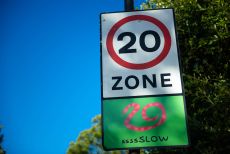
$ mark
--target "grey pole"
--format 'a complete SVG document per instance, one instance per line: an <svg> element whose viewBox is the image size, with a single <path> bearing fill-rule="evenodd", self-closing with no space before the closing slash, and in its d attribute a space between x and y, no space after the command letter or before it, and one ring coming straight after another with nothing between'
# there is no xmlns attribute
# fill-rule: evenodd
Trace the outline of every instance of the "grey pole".
<svg viewBox="0 0 230 154"><path fill-rule="evenodd" d="M125 8L125 11L130 11L134 10L134 0L124 0L125 6L124 4Z"/></svg>
<svg viewBox="0 0 230 154"><path fill-rule="evenodd" d="M129 154L140 154L140 149L136 149L134 150L129 150Z"/></svg>

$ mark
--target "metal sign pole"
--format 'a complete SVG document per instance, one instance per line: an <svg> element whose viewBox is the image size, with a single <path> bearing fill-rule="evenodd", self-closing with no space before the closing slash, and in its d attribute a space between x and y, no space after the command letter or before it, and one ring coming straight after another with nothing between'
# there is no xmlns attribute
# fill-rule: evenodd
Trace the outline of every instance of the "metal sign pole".
<svg viewBox="0 0 230 154"><path fill-rule="evenodd" d="M124 0L125 10L126 11L133 11L134 9L134 0ZM129 150L129 154L140 154L140 149L132 149L134 150Z"/></svg>
<svg viewBox="0 0 230 154"><path fill-rule="evenodd" d="M125 7L125 11L130 11L134 10L134 0L124 0L125 5L124 3Z"/></svg>
<svg viewBox="0 0 230 154"><path fill-rule="evenodd" d="M134 150L129 150L129 154L140 154L140 149L136 149Z"/></svg>

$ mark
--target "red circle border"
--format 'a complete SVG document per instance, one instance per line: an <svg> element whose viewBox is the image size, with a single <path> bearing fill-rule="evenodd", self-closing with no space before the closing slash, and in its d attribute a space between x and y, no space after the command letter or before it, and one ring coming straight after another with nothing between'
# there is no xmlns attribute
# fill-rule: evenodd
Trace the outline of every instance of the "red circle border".
<svg viewBox="0 0 230 154"><path fill-rule="evenodd" d="M106 42L107 49L109 54L115 62L124 67L131 69L141 70L142 69L147 69L155 66L161 62L168 54L171 46L171 39L170 34L166 26L161 22L157 19L153 17L145 15L132 15L134 16L129 16L125 18L122 19L115 24L113 26L110 30L107 37ZM128 22L134 21L135 20L142 20L147 21L159 27L163 34L165 42L164 40L164 46L159 56L148 62L139 64L131 63L124 60L118 56L114 49L113 42L113 38L116 32L120 27Z"/></svg>

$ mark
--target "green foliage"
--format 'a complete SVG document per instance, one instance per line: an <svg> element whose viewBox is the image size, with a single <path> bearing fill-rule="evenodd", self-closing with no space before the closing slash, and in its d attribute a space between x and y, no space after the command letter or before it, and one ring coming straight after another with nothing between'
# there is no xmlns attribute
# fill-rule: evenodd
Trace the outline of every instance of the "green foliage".
<svg viewBox="0 0 230 154"><path fill-rule="evenodd" d="M2 147L1 144L3 141L3 135L1 134L0 135L0 154L5 154L5 152ZM1 132L2 126L0 124L0 133L1 133Z"/></svg>
<svg viewBox="0 0 230 154"><path fill-rule="evenodd" d="M90 129L82 131L79 136L76 143L72 142L71 141L70 146L67 153L70 154L87 154L90 149L90 145L98 145L98 148L99 146L101 150L100 137L101 139L101 126L100 128L101 123L99 119L100 119L100 117L99 115L94 118L93 118L92 122L95 124Z"/></svg>
<svg viewBox="0 0 230 154"><path fill-rule="evenodd" d="M67 153L68 154L89 154L87 153L94 154L125 154L125 151L119 151L105 152L102 147L102 143L101 124L101 117L102 116L98 115L92 119L93 126L90 129L82 131L79 136L76 142L77 143L71 142Z"/></svg>
<svg viewBox="0 0 230 154"><path fill-rule="evenodd" d="M230 82L229 78L230 70L229 66L230 60L229 48L230 36L229 30L230 22L230 2L222 0L188 0L190 1L180 0L175 1L167 0L150 0L142 4L142 9L151 9L154 3L159 8L174 8L175 10L176 23L179 41L179 46L181 53L183 78L185 87L185 91L187 104L189 129L192 146L187 150L165 150L162 152L175 153L227 153L230 149L230 121L229 116L230 86ZM160 153L158 152L150 151L153 153Z"/></svg>
<svg viewBox="0 0 230 154"><path fill-rule="evenodd" d="M230 150L230 111L229 107L230 99L230 80L229 78L230 70L229 66L230 62L230 47L229 49L230 37L229 29L230 25L230 0L164 0L149 0L141 4L141 9L164 8L174 8L175 12L177 31L178 35L179 47L181 52L182 68L186 99L190 140L192 145L188 148L171 150L169 149L154 149L142 151L142 153L146 153L150 154L155 153L200 153L205 154L228 153ZM101 143L101 127L100 116L98 116L93 120L95 124L91 129L82 132L78 138L76 143L71 143L67 154L89 153L93 149L100 153L106 153L102 150Z"/></svg>

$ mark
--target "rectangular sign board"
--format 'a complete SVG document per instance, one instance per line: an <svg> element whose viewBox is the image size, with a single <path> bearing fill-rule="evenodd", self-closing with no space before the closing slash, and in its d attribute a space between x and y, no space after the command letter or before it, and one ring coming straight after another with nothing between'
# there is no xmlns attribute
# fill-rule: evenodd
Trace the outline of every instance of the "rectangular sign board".
<svg viewBox="0 0 230 154"><path fill-rule="evenodd" d="M173 9L161 9L157 10L139 11L127 12L107 13L101 14L101 67L102 117L103 145L106 150L136 148L167 146L185 146L189 145L187 132L185 102L180 67L178 48L176 36L174 16Z"/></svg>

